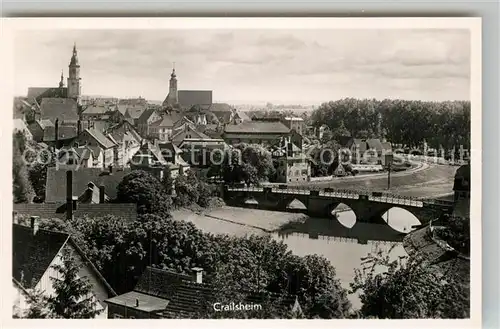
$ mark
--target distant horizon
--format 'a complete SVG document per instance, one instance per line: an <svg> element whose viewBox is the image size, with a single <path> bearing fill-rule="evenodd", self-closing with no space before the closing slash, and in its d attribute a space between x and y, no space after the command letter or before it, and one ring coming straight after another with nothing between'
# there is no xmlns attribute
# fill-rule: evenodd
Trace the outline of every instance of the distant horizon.
<svg viewBox="0 0 500 329"><path fill-rule="evenodd" d="M58 86L62 69L66 81L72 49L75 42L81 67L82 94L113 95L118 98L132 98L140 95L147 99L162 100L168 95L170 74L175 63L179 90L213 90L213 98L227 103L247 104L265 102L285 104L317 104L342 98L375 99L402 99L427 101L470 100L471 35L468 29L431 29L272 29L240 30L236 29L166 30L67 30L62 33L56 30L27 30L17 32L14 44L15 78L15 94L26 94L28 87L47 86Z"/></svg>

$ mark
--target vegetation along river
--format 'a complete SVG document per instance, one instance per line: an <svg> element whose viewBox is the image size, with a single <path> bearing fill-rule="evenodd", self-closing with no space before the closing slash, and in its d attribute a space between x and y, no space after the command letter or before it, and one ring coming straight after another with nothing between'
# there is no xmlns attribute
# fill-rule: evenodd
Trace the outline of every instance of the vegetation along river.
<svg viewBox="0 0 500 329"><path fill-rule="evenodd" d="M387 250L396 244L391 253L392 257L402 256L406 254L400 242L402 232L411 230L411 226L420 223L413 215L405 210L398 208L393 208L389 214L389 225L356 223L353 211L340 211L338 220L317 218L311 218L302 214L229 207L225 206L202 213L197 213L187 210L178 210L173 212L174 220L183 220L191 222L204 231L216 234L229 234L240 236L255 234L271 234L275 239L283 241L294 254L301 256L309 254L317 254L326 257L336 269L337 275L344 287L348 288L354 277L354 269L361 268L361 258L378 248ZM349 295L354 308L360 308L360 302L357 296ZM388 216L383 216L386 221Z"/></svg>

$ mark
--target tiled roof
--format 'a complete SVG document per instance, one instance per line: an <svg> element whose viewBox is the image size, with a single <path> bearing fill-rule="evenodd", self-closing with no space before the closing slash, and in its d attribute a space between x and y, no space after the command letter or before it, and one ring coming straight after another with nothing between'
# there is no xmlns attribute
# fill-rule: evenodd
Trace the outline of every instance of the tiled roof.
<svg viewBox="0 0 500 329"><path fill-rule="evenodd" d="M13 244L13 254L12 272L13 278L22 284L24 288L30 289L35 287L45 272L49 267L52 261L69 238L68 234L39 229L36 235L33 235L33 230L29 227L16 224L13 224L13 234L12 238Z"/></svg>
<svg viewBox="0 0 500 329"><path fill-rule="evenodd" d="M236 114L242 121L251 121L251 119L246 112L242 111L236 111L235 115Z"/></svg>
<svg viewBox="0 0 500 329"><path fill-rule="evenodd" d="M28 90L27 97L29 101L31 101L41 95L45 92L54 87L29 87Z"/></svg>
<svg viewBox="0 0 500 329"><path fill-rule="evenodd" d="M425 260L423 264L428 270L439 273L447 277L451 277L465 285L469 285L470 265L470 261L466 257L460 256L457 251L449 250L439 243L439 239L434 238L431 227L430 225L407 234L403 240L403 245L406 251L410 255L418 254L423 256Z"/></svg>
<svg viewBox="0 0 500 329"><path fill-rule="evenodd" d="M123 178L126 175L132 171L129 169L114 169L111 175L107 169L99 168L82 168L73 171L73 195L81 195L87 188L88 182L94 182L97 186L104 185L107 193L111 199L116 199L116 188ZM53 167L47 169L46 192L46 202L58 202L66 200L66 170L57 170Z"/></svg>
<svg viewBox="0 0 500 329"><path fill-rule="evenodd" d="M174 127L175 123L182 119L182 115L174 111L170 112L172 113L166 114L164 115L162 119L158 121L155 125L161 127L165 127L169 128Z"/></svg>
<svg viewBox="0 0 500 329"><path fill-rule="evenodd" d="M128 135L129 139L135 139L139 143L142 139L136 130L130 122L126 121L122 121L122 122L112 126L107 129L106 132L107 133L111 134L116 141L123 141L125 136Z"/></svg>
<svg viewBox="0 0 500 329"><path fill-rule="evenodd" d="M138 123L146 124L148 119L155 113L156 109L152 108L146 108L148 109L144 110L138 118Z"/></svg>
<svg viewBox="0 0 500 329"><path fill-rule="evenodd" d="M43 98L40 105L41 113L41 119L49 119L55 121L57 117L60 122L64 121L69 122L75 122L79 120L78 111L78 107L76 101L72 99L62 98Z"/></svg>
<svg viewBox="0 0 500 329"><path fill-rule="evenodd" d="M206 105L210 106L212 103L212 90L178 90L178 101L181 106L188 109L195 105Z"/></svg>
<svg viewBox="0 0 500 329"><path fill-rule="evenodd" d="M38 120L36 121L42 129L46 129L45 128L50 126L54 126L54 124L51 120L47 119L41 119L43 120Z"/></svg>
<svg viewBox="0 0 500 329"><path fill-rule="evenodd" d="M99 130L95 128L87 128L89 129L84 130L89 133L101 146L107 149L112 147L115 146L115 143L107 137Z"/></svg>
<svg viewBox="0 0 500 329"><path fill-rule="evenodd" d="M210 137L200 132L191 124L184 124L184 125L175 129L171 138L171 140L178 143L182 142L183 139L181 135L186 132L188 131L192 134L191 138L210 139Z"/></svg>
<svg viewBox="0 0 500 329"><path fill-rule="evenodd" d="M69 139L74 138L77 136L77 128L73 126L61 126L61 124L58 128L58 139L61 140ZM44 130L43 141L46 142L55 141L55 126L46 126Z"/></svg>
<svg viewBox="0 0 500 329"><path fill-rule="evenodd" d="M237 125L226 125L224 132L227 133L252 134L286 134L290 132L290 129L280 122L253 121L247 121Z"/></svg>
<svg viewBox="0 0 500 329"><path fill-rule="evenodd" d="M116 296L105 301L108 303L114 304L122 306L128 306L146 312L153 312L155 313L164 310L169 302L167 299L157 297L135 291L131 291L124 294ZM135 306L137 301L140 306Z"/></svg>
<svg viewBox="0 0 500 329"><path fill-rule="evenodd" d="M84 109L82 113L84 115L93 115L104 114L109 112L113 110L108 107L109 106L101 105L97 105L99 106L94 105L90 105Z"/></svg>
<svg viewBox="0 0 500 329"><path fill-rule="evenodd" d="M161 151L162 150L167 149L171 151L172 153L179 154L183 152L181 149L171 142L167 142L165 143L159 143L159 145L158 145Z"/></svg>
<svg viewBox="0 0 500 329"><path fill-rule="evenodd" d="M368 146L369 149L374 149L378 152L382 152L383 148L381 141L378 139L368 139L366 142Z"/></svg>
<svg viewBox="0 0 500 329"><path fill-rule="evenodd" d="M184 280L191 280L191 276L151 267L148 266L143 273L140 278L134 289L135 291L140 292L154 296L169 299L173 294L177 286Z"/></svg>
<svg viewBox="0 0 500 329"><path fill-rule="evenodd" d="M100 217L110 215L121 217L129 221L135 221L137 218L137 205L133 203L79 203L76 210L74 212L74 217L82 217L86 216L91 217ZM21 215L39 216L45 219L57 218L66 219L66 205L63 201L58 203L26 204L13 204L13 211ZM81 193L76 195L81 195Z"/></svg>
<svg viewBox="0 0 500 329"><path fill-rule="evenodd" d="M129 117L134 119L138 119L146 109L146 106L141 106L131 107L127 105L118 105L118 107L119 111L123 113L125 117Z"/></svg>

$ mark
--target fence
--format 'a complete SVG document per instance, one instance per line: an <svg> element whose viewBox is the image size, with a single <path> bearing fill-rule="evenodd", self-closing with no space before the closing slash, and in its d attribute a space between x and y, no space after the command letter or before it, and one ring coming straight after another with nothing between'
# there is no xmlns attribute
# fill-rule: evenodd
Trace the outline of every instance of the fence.
<svg viewBox="0 0 500 329"><path fill-rule="evenodd" d="M358 199L362 198L374 202L387 203L397 205L417 207L421 208L427 205L449 206L453 204L453 201L439 200L424 200L412 197L398 195L390 193L380 192L359 191L351 190L326 188L322 189L306 188L283 185L268 187L239 187L228 187L227 191L258 192L263 192L267 189L273 192L271 193L291 194L310 195L316 191L318 196L351 199Z"/></svg>

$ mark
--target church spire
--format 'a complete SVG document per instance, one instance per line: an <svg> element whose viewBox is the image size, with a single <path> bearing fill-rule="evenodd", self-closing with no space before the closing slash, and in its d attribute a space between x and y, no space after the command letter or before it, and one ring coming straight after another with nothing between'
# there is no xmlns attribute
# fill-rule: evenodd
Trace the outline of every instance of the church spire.
<svg viewBox="0 0 500 329"><path fill-rule="evenodd" d="M78 63L78 59L76 47L76 41L74 44L73 51L70 63L70 65L76 66L80 65Z"/></svg>
<svg viewBox="0 0 500 329"><path fill-rule="evenodd" d="M175 62L173 62L173 67L171 75L172 80L174 78L176 78L175 67Z"/></svg>
<svg viewBox="0 0 500 329"><path fill-rule="evenodd" d="M60 82L59 83L59 88L63 88L64 87L64 83L63 70L61 70Z"/></svg>

